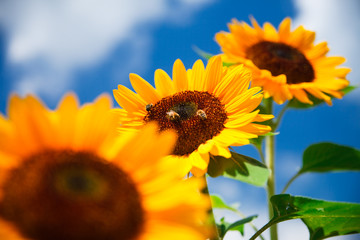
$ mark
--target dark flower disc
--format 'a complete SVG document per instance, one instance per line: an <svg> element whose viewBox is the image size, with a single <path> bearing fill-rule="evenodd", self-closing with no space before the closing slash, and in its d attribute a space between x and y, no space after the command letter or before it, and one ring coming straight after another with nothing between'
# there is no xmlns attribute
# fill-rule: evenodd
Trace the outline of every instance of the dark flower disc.
<svg viewBox="0 0 360 240"><path fill-rule="evenodd" d="M311 64L303 54L297 49L285 44L266 41L262 41L254 45L247 49L246 53L246 57L252 60L255 65L261 69L266 69L270 71L273 76L277 76L281 74L285 74L287 78L287 84L296 84L304 82L311 82L315 79L315 74L313 68Z"/></svg>
<svg viewBox="0 0 360 240"><path fill-rule="evenodd" d="M200 144L204 143L208 140L219 134L224 128L224 124L227 118L224 106L218 98L207 92L193 91L184 91L164 98L153 105L144 118L145 122L156 121L160 124L160 130L175 129L178 135L178 139L173 154L181 156L190 154L198 148Z"/></svg>
<svg viewBox="0 0 360 240"><path fill-rule="evenodd" d="M141 230L144 219L140 196L134 184L126 173L113 164L106 161L91 153L67 151L47 151L30 157L24 161L22 165L12 171L4 184L3 198L0 204L0 216L14 223L25 237L38 240L100 240L117 240L121 239L128 240L134 239Z"/></svg>

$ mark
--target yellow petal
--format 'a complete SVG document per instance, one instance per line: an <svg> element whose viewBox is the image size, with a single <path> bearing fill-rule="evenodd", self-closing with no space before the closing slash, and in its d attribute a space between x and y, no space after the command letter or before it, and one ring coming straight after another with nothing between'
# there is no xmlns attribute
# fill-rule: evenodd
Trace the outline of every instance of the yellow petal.
<svg viewBox="0 0 360 240"><path fill-rule="evenodd" d="M253 112L240 115L237 116L239 117L235 117L231 119L227 119L229 120L224 124L226 128L238 128L247 124L253 121L254 121L254 119L258 114L259 110L257 110Z"/></svg>
<svg viewBox="0 0 360 240"><path fill-rule="evenodd" d="M151 103L154 104L161 99L161 98L154 88L146 81L142 78L136 74L131 74L129 75L130 81L135 91L144 99L147 104Z"/></svg>
<svg viewBox="0 0 360 240"><path fill-rule="evenodd" d="M155 72L155 85L161 97L164 97L169 96L175 93L173 82L172 83L171 79L167 73L161 69L157 69Z"/></svg>
<svg viewBox="0 0 360 240"><path fill-rule="evenodd" d="M113 90L114 97L118 104L123 108L130 112L136 112L141 111L145 113L145 107L147 104L146 102L133 92L127 88L121 85L119 85L117 90Z"/></svg>
<svg viewBox="0 0 360 240"><path fill-rule="evenodd" d="M291 91L294 95L296 99L297 99L301 102L309 104L313 104L313 103L308 97L306 92L302 89L291 89Z"/></svg>
<svg viewBox="0 0 360 240"><path fill-rule="evenodd" d="M203 62L199 59L194 64L192 68L191 79L188 80L193 82L194 90L198 91L202 91L206 90L205 87L205 71Z"/></svg>
<svg viewBox="0 0 360 240"><path fill-rule="evenodd" d="M197 151L195 151L189 155L190 160L191 158L192 165L202 170L207 168L209 160L209 154L207 153L201 154Z"/></svg>
<svg viewBox="0 0 360 240"><path fill-rule="evenodd" d="M290 35L290 31L291 19L288 17L286 18L280 23L279 28L279 40L282 41L286 41L289 35Z"/></svg>
<svg viewBox="0 0 360 240"><path fill-rule="evenodd" d="M187 75L185 67L181 61L180 59L177 59L174 64L173 67L173 73L172 78L173 76L173 82L177 91L182 91L187 90L188 86L188 82Z"/></svg>
<svg viewBox="0 0 360 240"><path fill-rule="evenodd" d="M216 86L221 80L223 70L222 69L222 64L221 57L219 56L215 56L210 59L207 65L206 70L205 76L206 90L211 93L213 92Z"/></svg>
<svg viewBox="0 0 360 240"><path fill-rule="evenodd" d="M332 105L331 98L327 95L323 93L317 89L313 88L306 88L306 92L307 91L311 94L317 98L324 100L328 105Z"/></svg>
<svg viewBox="0 0 360 240"><path fill-rule="evenodd" d="M210 153L213 155L217 156L221 156L226 158L230 158L231 156L231 154L228 148L228 147L221 146L220 144L214 144L214 146L211 151ZM210 161L214 161L213 159Z"/></svg>

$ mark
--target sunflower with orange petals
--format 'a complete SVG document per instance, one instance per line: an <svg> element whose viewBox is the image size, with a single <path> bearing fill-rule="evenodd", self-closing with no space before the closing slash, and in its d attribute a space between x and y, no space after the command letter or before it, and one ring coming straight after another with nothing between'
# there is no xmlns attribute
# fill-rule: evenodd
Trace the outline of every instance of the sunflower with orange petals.
<svg viewBox="0 0 360 240"><path fill-rule="evenodd" d="M259 123L271 119L272 115L259 114L258 107L262 100L261 88L257 87L249 88L252 74L242 66L229 69L222 66L221 57L212 57L205 68L201 60L196 61L191 69L186 70L181 60L176 60L173 66L172 79L167 73L160 69L155 71L155 89L147 82L136 74L130 74L130 81L137 94L120 84L114 92L114 97L122 108L114 110L123 120L120 131L138 131L141 127L149 122L156 121L159 125L159 131L174 130L178 133L178 139L171 156L175 160L180 160L179 168L183 170L184 175L190 171L197 176L205 175L212 154L228 158L232 157L228 146L238 146L249 144L249 139L257 137L270 131L270 127Z"/></svg>
<svg viewBox="0 0 360 240"><path fill-rule="evenodd" d="M0 239L29 240L97 240L101 239L116 240L166 240L170 239L181 240L185 239L202 240L207 238L208 229L201 224L206 221L210 200L198 191L206 184L199 179L180 180L176 162L168 160L165 156L171 152L176 140L176 134L170 131L159 134L157 125L149 124L137 133L119 134L116 130L120 120L111 112L111 102L109 96L101 96L95 102L79 107L75 95L67 95L55 111L47 110L40 101L32 96L24 98L13 96L10 100L8 117L0 116Z"/></svg>
<svg viewBox="0 0 360 240"><path fill-rule="evenodd" d="M324 101L331 106L331 97L342 98L343 94L341 90L348 86L349 82L345 79L350 69L338 66L344 62L346 58L340 57L330 57L326 56L329 50L326 41L314 45L315 33L307 30L300 26L291 32L290 28L291 22L290 18L285 18L279 26L278 32L269 22L264 23L263 30L254 19L251 19L253 27L249 26L247 23L234 20L228 25L230 32L220 32L216 34L215 39L220 46L223 52L221 55L224 62L235 64L243 64L252 70L254 75L253 86L261 86L264 91L264 98L272 97L277 104L282 104L287 100L295 98L303 103L312 104L309 94L314 97Z"/></svg>

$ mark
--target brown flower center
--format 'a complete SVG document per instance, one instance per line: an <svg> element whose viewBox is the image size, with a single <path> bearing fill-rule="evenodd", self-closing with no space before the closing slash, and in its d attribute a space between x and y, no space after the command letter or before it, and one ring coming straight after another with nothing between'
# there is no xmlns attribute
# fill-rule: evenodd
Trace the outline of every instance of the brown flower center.
<svg viewBox="0 0 360 240"><path fill-rule="evenodd" d="M279 43L264 41L256 44L247 49L246 53L246 57L252 60L255 65L261 69L266 69L270 71L273 76L277 76L281 74L285 74L287 78L287 84L296 84L304 82L313 82L315 75L314 70L311 64L303 54L295 48L282 43Z"/></svg>
<svg viewBox="0 0 360 240"><path fill-rule="evenodd" d="M104 239L108 240L133 239L138 235L141 230L144 216L140 201L140 197L133 182L129 179L128 175L116 166L91 153L67 151L47 151L30 157L20 166L12 171L6 181L3 188L4 195L0 205L0 216L14 223L25 237L38 240L95 240Z"/></svg>
<svg viewBox="0 0 360 240"><path fill-rule="evenodd" d="M191 91L184 91L162 99L150 108L148 108L148 112L144 119L145 122L156 121L159 123L161 131L168 129L175 129L178 135L178 139L173 154L181 156L190 154L198 148L200 144L204 143L215 136L220 133L224 126L227 116L223 105L218 98L207 92Z"/></svg>

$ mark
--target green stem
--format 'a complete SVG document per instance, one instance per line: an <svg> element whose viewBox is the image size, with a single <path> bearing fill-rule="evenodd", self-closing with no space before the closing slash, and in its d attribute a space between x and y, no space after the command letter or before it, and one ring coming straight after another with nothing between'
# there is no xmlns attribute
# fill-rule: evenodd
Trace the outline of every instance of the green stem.
<svg viewBox="0 0 360 240"><path fill-rule="evenodd" d="M246 218L246 215L245 215L241 212L238 210L236 210L235 213L241 217L244 218ZM253 229L255 232L256 233L259 231L257 227L251 222L249 224ZM265 240L263 236L262 237L261 232L258 236L263 240Z"/></svg>
<svg viewBox="0 0 360 240"><path fill-rule="evenodd" d="M265 157L263 152L262 149L261 145L254 145L254 146L257 150L259 154L261 162L264 164L265 164Z"/></svg>
<svg viewBox="0 0 360 240"><path fill-rule="evenodd" d="M273 221L270 221L265 225L250 238L249 240L255 240L259 235L260 237L262 232L263 233L267 228L271 227L271 225L275 226Z"/></svg>
<svg viewBox="0 0 360 240"><path fill-rule="evenodd" d="M266 136L265 139L265 155L266 163L268 167L271 171L268 179L267 186L268 205L269 217L271 219L273 215L273 211L270 199L274 194L275 196L275 136L271 135L273 136ZM266 113L271 114L273 113L273 103L271 98L265 100ZM277 225L274 225L270 227L270 232L271 240L276 240L278 239L277 230ZM274 125L272 122L271 126L273 129Z"/></svg>
<svg viewBox="0 0 360 240"><path fill-rule="evenodd" d="M276 131L276 130L280 123L282 119L282 118L286 111L289 107L289 101L281 110L277 117L276 116L276 121L274 122L272 130L273 132Z"/></svg>
<svg viewBox="0 0 360 240"><path fill-rule="evenodd" d="M238 215L243 218L246 218L246 215L245 215L240 211L236 209L235 210L234 212ZM258 230L258 228L251 222L249 223L251 227L252 227L255 232L259 231ZM263 164L264 162L265 164L264 160L264 157L262 152L260 148L259 152L262 157ZM211 158L215 161L216 161L211 154L210 157ZM265 240L261 234L260 237L263 240ZM229 147L229 148L233 150L232 147Z"/></svg>
<svg viewBox="0 0 360 240"><path fill-rule="evenodd" d="M212 227L213 228L214 236L212 239L213 240L218 240L220 239L216 223L213 211L213 210L212 206L211 209L209 211L209 223ZM205 186L203 190L203 193L207 195L210 201L211 201L210 195L209 193L208 186L205 174L203 177L205 184Z"/></svg>
<svg viewBox="0 0 360 240"><path fill-rule="evenodd" d="M293 181L299 176L302 174L300 173L298 173L292 177L287 183L281 193L281 194L285 193L288 188Z"/></svg>

